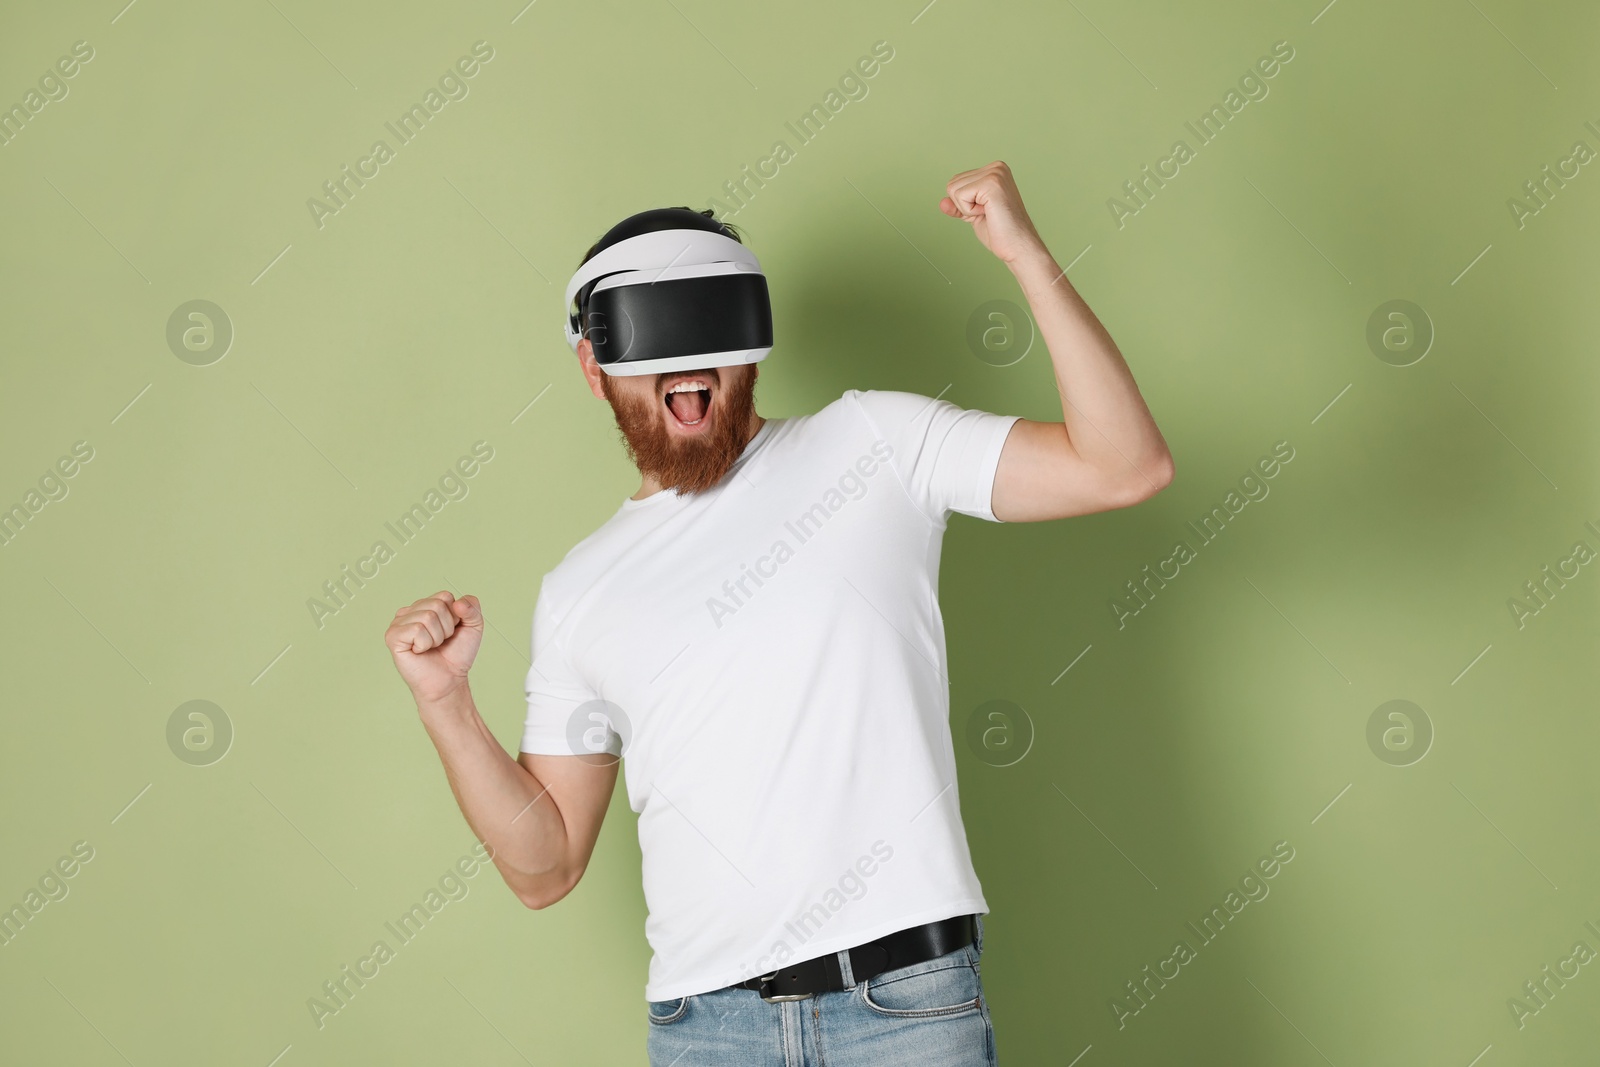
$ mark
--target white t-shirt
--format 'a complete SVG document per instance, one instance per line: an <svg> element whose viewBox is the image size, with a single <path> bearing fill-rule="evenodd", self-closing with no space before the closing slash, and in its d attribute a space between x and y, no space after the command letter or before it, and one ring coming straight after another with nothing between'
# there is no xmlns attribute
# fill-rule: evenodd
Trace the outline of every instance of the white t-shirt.
<svg viewBox="0 0 1600 1067"><path fill-rule="evenodd" d="M699 496L669 490L630 500L543 578L534 614L523 751L547 755L620 750L630 805L637 814L651 959L645 996L656 1001L701 993L939 918L988 912L971 860L960 815L950 725L945 635L936 594L942 539L951 510L995 522L990 494L1003 443L1016 419L904 392L851 390L813 415L766 420L722 482Z"/></svg>

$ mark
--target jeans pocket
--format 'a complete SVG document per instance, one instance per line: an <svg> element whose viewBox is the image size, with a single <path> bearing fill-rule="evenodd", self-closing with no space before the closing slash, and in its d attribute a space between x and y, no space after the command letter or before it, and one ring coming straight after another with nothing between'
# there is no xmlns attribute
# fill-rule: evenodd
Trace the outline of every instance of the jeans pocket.
<svg viewBox="0 0 1600 1067"><path fill-rule="evenodd" d="M861 989L863 1000L867 1007L881 1015L898 1018L939 1017L981 1011L982 991L974 949L969 945L932 960L880 974L863 983Z"/></svg>
<svg viewBox="0 0 1600 1067"><path fill-rule="evenodd" d="M685 997L663 1001L654 1001L648 1002L648 1014L650 1023L658 1025L666 1025L679 1021L687 1012L691 997Z"/></svg>

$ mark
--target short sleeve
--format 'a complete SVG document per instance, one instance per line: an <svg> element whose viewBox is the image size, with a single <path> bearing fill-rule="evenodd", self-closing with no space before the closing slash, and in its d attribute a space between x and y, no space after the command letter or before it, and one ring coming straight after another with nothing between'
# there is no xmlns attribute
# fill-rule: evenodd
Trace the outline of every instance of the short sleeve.
<svg viewBox="0 0 1600 1067"><path fill-rule="evenodd" d="M597 697L575 669L556 630L549 599L542 584L534 612L531 639L532 662L525 679L527 709L521 746L521 752L548 755L576 755L589 751L620 753L620 737L610 730L597 746L586 734L590 727L588 722L574 723L574 712ZM582 738L576 744L568 735L575 728Z"/></svg>
<svg viewBox="0 0 1600 1067"><path fill-rule="evenodd" d="M1011 428L1020 416L994 414L976 409L964 409L948 401L900 391L849 390L876 435L888 442L892 450L890 463L915 504L932 521L942 522L951 510L988 521L999 522L992 510L992 490L1001 452Z"/></svg>

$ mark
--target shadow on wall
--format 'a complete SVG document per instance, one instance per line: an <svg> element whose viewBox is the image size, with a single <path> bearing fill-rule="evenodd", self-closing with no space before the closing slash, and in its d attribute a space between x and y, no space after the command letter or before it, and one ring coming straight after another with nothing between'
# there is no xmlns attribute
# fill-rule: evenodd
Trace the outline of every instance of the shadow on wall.
<svg viewBox="0 0 1600 1067"><path fill-rule="evenodd" d="M776 344L769 363L781 366L785 384L796 399L797 411L816 411L848 389L895 389L933 396L953 381L946 398L966 406L982 406L973 390L984 384L984 373L994 370L968 354L963 336L968 312L986 297L968 300L924 263L909 246L866 241L842 228L816 235L812 243L790 259L792 275L773 285ZM988 255L975 245L974 255Z"/></svg>

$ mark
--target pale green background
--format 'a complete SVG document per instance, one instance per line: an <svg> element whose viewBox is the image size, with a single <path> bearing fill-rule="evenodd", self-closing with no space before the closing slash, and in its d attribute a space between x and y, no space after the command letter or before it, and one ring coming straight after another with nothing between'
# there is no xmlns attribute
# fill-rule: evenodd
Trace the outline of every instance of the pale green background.
<svg viewBox="0 0 1600 1067"><path fill-rule="evenodd" d="M1006 268L935 207L951 174L1004 158L1046 240L1070 276L1119 343L1176 456L1177 480L1148 504L1072 521L1002 527L954 517L942 572L963 814L991 913L983 968L1003 1063L1109 1064L1556 1064L1595 1055L1600 965L1590 964L1519 1031L1505 1003L1599 921L1593 567L1519 631L1505 602L1597 523L1594 287L1600 176L1591 165L1519 232L1504 201L1600 122L1593 7L1498 0L1194 4L708 3L369 4L108 2L8 7L0 33L0 102L11 103L80 38L97 55L0 155L4 203L0 503L9 507L78 439L97 456L0 556L5 728L0 753L0 902L9 907L78 839L97 855L0 955L0 1061L34 1064L642 1063L646 949L634 820L620 787L588 876L558 907L529 912L487 871L319 1032L305 1003L473 844L380 636L396 606L444 587L480 595L494 627L473 677L486 719L508 748L518 741L529 622L540 577L637 487L607 406L591 397L559 335L560 290L585 248L619 217L657 205L703 206L880 39L896 57L736 218L771 278L777 339L757 393L763 415L810 413L850 388L902 388L995 412L1061 417L1046 352L995 369L966 349L966 317L983 301L1021 298ZM305 601L481 438L496 456L428 529L319 632ZM1298 455L1228 530L1121 632L1106 603L1278 440ZM1222 135L1120 231L1104 203L1280 39L1297 54ZM319 232L304 204L480 38L496 53L456 101ZM1120 1032L1107 1004L1280 839L1298 849L1271 889ZM968 712L997 697L1027 708L1038 737L1015 767L986 766L964 744ZM1426 307L1438 339L1414 367L1380 363L1363 341L1368 313L1394 297ZM1386 766L1366 746L1367 716L1397 696L1424 707L1438 736L1414 767ZM197 697L223 706L237 733L221 763L189 767L166 748L167 716ZM224 360L190 367L166 348L167 316L200 297L224 307L237 333Z"/></svg>

